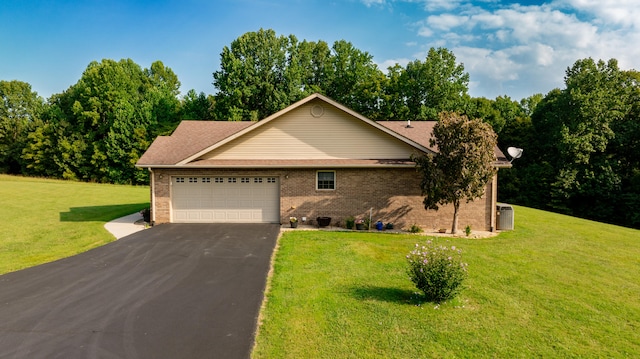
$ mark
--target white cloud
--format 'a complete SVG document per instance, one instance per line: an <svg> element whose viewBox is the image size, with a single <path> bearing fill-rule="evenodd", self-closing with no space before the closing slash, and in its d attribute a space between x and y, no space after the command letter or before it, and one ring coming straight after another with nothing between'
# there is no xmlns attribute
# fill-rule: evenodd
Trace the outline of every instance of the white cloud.
<svg viewBox="0 0 640 359"><path fill-rule="evenodd" d="M424 9L430 12L442 10L452 10L458 8L463 1L461 0L422 0L424 3Z"/></svg>
<svg viewBox="0 0 640 359"><path fill-rule="evenodd" d="M395 64L399 64L400 66L405 67L409 62L413 61L413 60L405 58L400 58L398 59L389 59L381 63L377 63L379 69L386 73L386 70L390 67L394 66Z"/></svg>
<svg viewBox="0 0 640 359"><path fill-rule="evenodd" d="M458 61L463 63L470 76L470 95L475 96L494 97L506 94L517 100L538 93L545 93L557 87L563 87L565 70L578 60L589 57L606 60L616 58L622 69L640 69L640 20L640 7L637 0L551 0L541 5L500 5L506 3L492 0L480 1L460 0L396 0L385 2L390 5L401 1L423 4L425 11L423 19L412 23L419 39L416 46L420 50L412 56L423 61L429 47L445 47L453 51ZM384 68L397 62L404 66L410 59L384 61Z"/></svg>
<svg viewBox="0 0 640 359"><path fill-rule="evenodd" d="M468 16L460 16L448 14L443 14L438 16L429 16L426 21L428 25L432 28L445 31L448 31L452 28L457 27L469 20Z"/></svg>
<svg viewBox="0 0 640 359"><path fill-rule="evenodd" d="M539 92L545 93L557 87L562 87L565 70L577 60L588 57L607 60L615 57L623 70L640 66L640 47L636 46L640 41L640 6L636 5L636 0L558 0L539 6L528 6L514 5L489 9L468 5L460 5L460 1L455 2L459 7L454 9L441 7L438 14L428 15L420 24L418 35L428 38L423 47L440 46L449 48L464 65L471 78L470 91L472 95L494 97L508 92L517 99ZM426 4L432 6L439 5L440 0ZM415 56L423 58L424 52Z"/></svg>
<svg viewBox="0 0 640 359"><path fill-rule="evenodd" d="M418 31L418 35L424 37L431 37L434 33L430 28L422 26Z"/></svg>
<svg viewBox="0 0 640 359"><path fill-rule="evenodd" d="M612 25L640 29L640 7L637 0L559 0L555 3L559 6L567 7L592 15L595 19L595 21L604 25Z"/></svg>
<svg viewBox="0 0 640 359"><path fill-rule="evenodd" d="M361 1L365 6L370 7L373 5L383 5L385 4L385 0L361 0Z"/></svg>

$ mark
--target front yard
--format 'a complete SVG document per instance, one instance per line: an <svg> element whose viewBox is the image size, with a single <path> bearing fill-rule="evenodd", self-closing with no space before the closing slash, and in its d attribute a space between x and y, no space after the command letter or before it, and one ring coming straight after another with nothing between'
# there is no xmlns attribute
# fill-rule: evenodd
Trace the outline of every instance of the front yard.
<svg viewBox="0 0 640 359"><path fill-rule="evenodd" d="M439 305L422 302L405 273L405 256L415 244L425 240L423 236L368 233L352 233L296 231L285 233L281 239L271 284L253 358L414 358L437 357L636 357L640 355L640 260L640 231L602 224L516 206L516 230L488 239L437 239L463 249L463 258L469 265L469 276L462 294L452 301Z"/></svg>
<svg viewBox="0 0 640 359"><path fill-rule="evenodd" d="M0 175L0 197L2 201L0 208L1 225L0 230L0 274L6 273L63 258L100 246L116 239L102 227L106 222L148 207L149 193L148 187L139 187L85 183Z"/></svg>

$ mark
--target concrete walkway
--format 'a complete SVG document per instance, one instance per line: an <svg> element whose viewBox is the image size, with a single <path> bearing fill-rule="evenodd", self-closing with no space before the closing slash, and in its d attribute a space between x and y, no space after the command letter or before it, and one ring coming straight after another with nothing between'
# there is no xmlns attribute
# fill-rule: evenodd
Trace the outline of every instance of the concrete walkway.
<svg viewBox="0 0 640 359"><path fill-rule="evenodd" d="M104 227L112 234L118 239L125 237L129 235L145 229L145 223L143 220L143 216L139 213L135 213L114 220L105 224Z"/></svg>

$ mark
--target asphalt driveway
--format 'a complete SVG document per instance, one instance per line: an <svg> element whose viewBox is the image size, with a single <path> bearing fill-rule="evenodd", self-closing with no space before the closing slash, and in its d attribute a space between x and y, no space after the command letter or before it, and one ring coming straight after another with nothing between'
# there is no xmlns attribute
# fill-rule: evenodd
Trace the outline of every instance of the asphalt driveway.
<svg viewBox="0 0 640 359"><path fill-rule="evenodd" d="M277 224L166 224L139 232L104 246L70 258L0 276L0 358L249 358L271 256L280 230Z"/></svg>

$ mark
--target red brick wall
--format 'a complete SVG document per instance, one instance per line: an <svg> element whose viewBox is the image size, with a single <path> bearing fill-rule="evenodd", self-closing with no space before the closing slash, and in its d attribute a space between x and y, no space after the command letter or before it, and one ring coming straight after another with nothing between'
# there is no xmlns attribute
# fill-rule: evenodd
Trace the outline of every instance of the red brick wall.
<svg viewBox="0 0 640 359"><path fill-rule="evenodd" d="M281 223L287 223L290 216L303 217L314 220L319 216L331 216L333 225L339 224L344 226L344 219L350 216L368 218L371 209L373 221L393 222L397 228L407 228L416 223L427 231L442 228L450 229L453 217L453 208L449 205L440 207L438 211L424 209L419 187L420 179L414 168L403 168L399 169L336 169L336 190L316 190L316 169L234 170L200 170L196 169L178 170L171 169L155 170L154 223L166 223L170 221L170 175L190 176L208 175L223 176L250 176L278 177L280 182L280 207ZM491 182L484 197L470 203L461 204L459 220L459 229L463 230L466 225L470 225L474 230L491 230Z"/></svg>

